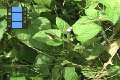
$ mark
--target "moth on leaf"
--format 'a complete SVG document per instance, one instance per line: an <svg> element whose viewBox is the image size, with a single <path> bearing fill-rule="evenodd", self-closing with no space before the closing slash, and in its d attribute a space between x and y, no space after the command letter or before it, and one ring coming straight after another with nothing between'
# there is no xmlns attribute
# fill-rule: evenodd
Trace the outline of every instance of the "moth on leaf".
<svg viewBox="0 0 120 80"><path fill-rule="evenodd" d="M57 36L46 32L45 33L49 39L54 40L56 37L57 39Z"/></svg>

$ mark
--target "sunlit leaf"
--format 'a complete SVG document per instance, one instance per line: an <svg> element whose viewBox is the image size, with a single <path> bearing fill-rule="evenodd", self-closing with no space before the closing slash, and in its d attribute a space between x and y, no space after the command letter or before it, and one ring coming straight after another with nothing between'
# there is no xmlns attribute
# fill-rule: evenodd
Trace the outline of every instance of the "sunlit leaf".
<svg viewBox="0 0 120 80"><path fill-rule="evenodd" d="M73 31L77 36L76 37L78 41L85 42L90 39L97 35L101 29L101 26L100 26L96 24L91 21L90 20L88 17L84 17L80 18L75 24L73 24L72 28L73 26Z"/></svg>
<svg viewBox="0 0 120 80"><path fill-rule="evenodd" d="M33 40L34 38L35 40L43 42L49 44L47 45L58 46L62 44L62 41L60 37L61 37L61 31L59 30L54 29L50 29L48 30L40 31L33 36Z"/></svg>
<svg viewBox="0 0 120 80"><path fill-rule="evenodd" d="M76 72L75 73L75 68L73 67L65 67L64 70L64 79L67 80L79 80L79 78Z"/></svg>
<svg viewBox="0 0 120 80"><path fill-rule="evenodd" d="M0 42L3 37L3 35L6 30L7 24L6 26L7 23L5 20L1 21L0 26Z"/></svg>

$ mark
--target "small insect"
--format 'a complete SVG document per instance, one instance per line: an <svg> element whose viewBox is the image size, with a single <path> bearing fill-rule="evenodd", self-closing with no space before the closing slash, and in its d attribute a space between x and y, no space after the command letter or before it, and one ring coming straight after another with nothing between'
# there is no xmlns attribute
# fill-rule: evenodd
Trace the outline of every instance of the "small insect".
<svg viewBox="0 0 120 80"><path fill-rule="evenodd" d="M53 40L57 37L56 36L52 34L46 32L44 33L48 36L47 37Z"/></svg>

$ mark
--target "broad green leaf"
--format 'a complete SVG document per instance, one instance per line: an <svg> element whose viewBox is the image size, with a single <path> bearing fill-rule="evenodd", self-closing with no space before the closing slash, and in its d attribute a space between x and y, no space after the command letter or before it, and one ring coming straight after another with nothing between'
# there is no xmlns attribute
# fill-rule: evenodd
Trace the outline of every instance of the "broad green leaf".
<svg viewBox="0 0 120 80"><path fill-rule="evenodd" d="M100 38L94 37L90 39L83 44L87 46L88 46L94 43L95 43L101 39L98 39Z"/></svg>
<svg viewBox="0 0 120 80"><path fill-rule="evenodd" d="M101 3L106 6L105 13L108 19L109 20L114 24L116 24L117 20L118 21L120 14L120 7L119 3L115 0L100 0L100 4Z"/></svg>
<svg viewBox="0 0 120 80"><path fill-rule="evenodd" d="M86 6L89 6L89 8L93 8L92 9L96 7L97 7L98 3L97 1L99 0L86 0Z"/></svg>
<svg viewBox="0 0 120 80"><path fill-rule="evenodd" d="M34 40L32 37L38 32L42 30L50 29L51 28L51 24L50 24L49 20L43 17L40 17L38 18L31 21L33 22L29 23L28 29L14 29L15 34L18 38L19 40L28 45L33 47L41 49L51 47L42 42Z"/></svg>
<svg viewBox="0 0 120 80"><path fill-rule="evenodd" d="M39 65L39 66L36 66L35 70L44 75L46 75L49 74L49 70L47 64L49 64L50 63L50 59L47 57L41 54L39 54L37 55L35 63L34 63L35 65ZM40 65L41 64L41 65Z"/></svg>
<svg viewBox="0 0 120 80"><path fill-rule="evenodd" d="M90 24L86 25L80 26L82 27L78 29L83 29L79 31L81 31L81 34L76 37L78 41L84 42L83 43L97 35L101 29L101 27L95 24ZM87 27L88 27L88 28L87 29ZM83 31L82 32L82 30L83 30Z"/></svg>
<svg viewBox="0 0 120 80"><path fill-rule="evenodd" d="M39 13L35 11L31 12L28 14L35 19L39 17Z"/></svg>
<svg viewBox="0 0 120 80"><path fill-rule="evenodd" d="M115 10L114 10L116 14L118 14L120 17L120 5L118 5L116 9L115 7Z"/></svg>
<svg viewBox="0 0 120 80"><path fill-rule="evenodd" d="M65 31L66 33L67 28L70 27L68 23L58 17L56 17L56 23L57 27L60 31L64 33Z"/></svg>
<svg viewBox="0 0 120 80"><path fill-rule="evenodd" d="M91 19L97 19L99 14L99 11L95 9L89 8L84 10L86 11L85 12L87 16Z"/></svg>
<svg viewBox="0 0 120 80"><path fill-rule="evenodd" d="M83 42L83 43L97 35L101 29L101 26L98 25L93 22L90 21L88 17L83 17L80 19L74 24L73 24L72 28L73 26L73 31L77 36L76 35L77 40Z"/></svg>
<svg viewBox="0 0 120 80"><path fill-rule="evenodd" d="M72 26L72 27L76 25L87 24L92 22L90 18L87 16L83 16L75 22Z"/></svg>
<svg viewBox="0 0 120 80"><path fill-rule="evenodd" d="M75 67L65 67L64 70L64 79L67 80L80 80L79 77L75 71Z"/></svg>
<svg viewBox="0 0 120 80"><path fill-rule="evenodd" d="M105 5L106 7L115 8L117 3L116 2L115 0L100 0L99 2Z"/></svg>
<svg viewBox="0 0 120 80"><path fill-rule="evenodd" d="M44 6L40 5L36 5L35 7L35 11L39 13L44 12L49 12L52 11Z"/></svg>
<svg viewBox="0 0 120 80"><path fill-rule="evenodd" d="M7 23L5 20L1 21L0 26L0 42L3 37L3 35L6 29L7 25L6 26Z"/></svg>
<svg viewBox="0 0 120 80"><path fill-rule="evenodd" d="M57 65L55 65L55 66L52 70L52 79L55 80L55 79L58 80L60 78L60 74L61 66Z"/></svg>
<svg viewBox="0 0 120 80"><path fill-rule="evenodd" d="M58 46L62 44L62 39L60 38L61 36L61 31L59 30L54 29L50 29L48 30L40 31L33 36L33 40L34 38L35 40L43 42L48 44L49 45L54 46Z"/></svg>
<svg viewBox="0 0 120 80"><path fill-rule="evenodd" d="M10 80L26 80L25 77L10 77Z"/></svg>
<svg viewBox="0 0 120 80"><path fill-rule="evenodd" d="M0 17L6 15L7 15L7 8L0 3Z"/></svg>
<svg viewBox="0 0 120 80"><path fill-rule="evenodd" d="M118 4L120 7L120 0L115 0Z"/></svg>
<svg viewBox="0 0 120 80"><path fill-rule="evenodd" d="M105 11L106 15L110 21L114 24L118 21L119 17L119 16L112 8L108 7L107 7Z"/></svg>

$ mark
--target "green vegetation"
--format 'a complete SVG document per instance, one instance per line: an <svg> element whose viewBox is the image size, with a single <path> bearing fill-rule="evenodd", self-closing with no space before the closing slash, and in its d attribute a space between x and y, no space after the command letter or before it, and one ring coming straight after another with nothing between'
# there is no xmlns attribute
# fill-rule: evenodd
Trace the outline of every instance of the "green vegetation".
<svg viewBox="0 0 120 80"><path fill-rule="evenodd" d="M120 59L119 54L120 54L119 50L120 44L120 22L119 18L120 14L120 7L119 0L0 0L0 80L100 80L98 79L106 80L120 80ZM28 29L12 29L6 25L7 23L6 19L7 15L7 7L13 7L11 6L22 7L27 7L28 11Z"/></svg>

